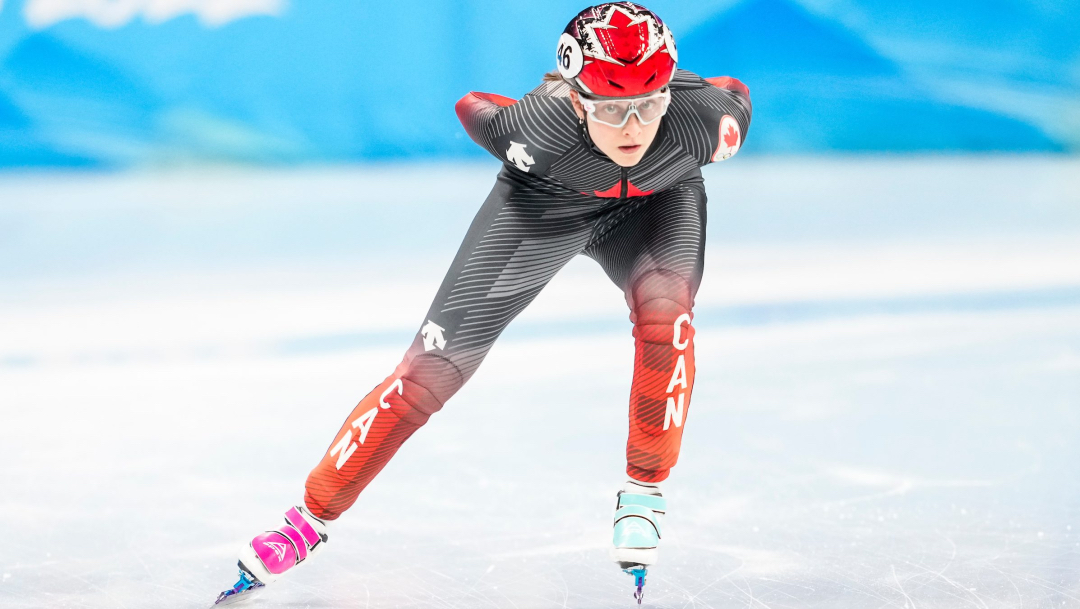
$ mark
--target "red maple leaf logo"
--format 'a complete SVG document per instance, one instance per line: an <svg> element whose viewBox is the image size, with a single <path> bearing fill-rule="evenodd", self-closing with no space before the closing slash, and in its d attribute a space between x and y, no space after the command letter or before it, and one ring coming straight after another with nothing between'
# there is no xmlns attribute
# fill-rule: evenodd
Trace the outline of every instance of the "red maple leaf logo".
<svg viewBox="0 0 1080 609"><path fill-rule="evenodd" d="M730 148L733 148L737 146L739 141L738 133L733 125L728 125L728 131L724 134L723 139L725 145Z"/></svg>
<svg viewBox="0 0 1080 609"><path fill-rule="evenodd" d="M630 16L619 10L615 10L608 22L610 29L605 29L600 37L609 55L622 62L628 64L637 62L645 50L645 44L649 39L647 23L645 21L635 24ZM633 55L628 57L619 57L614 54L618 49Z"/></svg>

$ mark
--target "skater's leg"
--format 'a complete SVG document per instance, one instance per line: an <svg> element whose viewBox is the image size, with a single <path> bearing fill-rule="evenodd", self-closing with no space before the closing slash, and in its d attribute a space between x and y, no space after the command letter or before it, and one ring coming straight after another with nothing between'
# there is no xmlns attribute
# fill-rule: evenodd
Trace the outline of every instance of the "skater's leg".
<svg viewBox="0 0 1080 609"><path fill-rule="evenodd" d="M332 521L353 504L359 494L394 455L403 442L430 418L475 372L498 336L514 317L530 303L557 271L588 244L602 201L592 197L554 199L550 194L524 186L505 170L474 221L415 339L396 369L355 407L322 459L307 479L305 503L317 517Z"/></svg>
<svg viewBox="0 0 1080 609"><path fill-rule="evenodd" d="M699 179L647 197L633 213L627 214L608 230L600 235L586 252L601 264L611 279L624 291L634 326L635 362L630 401L630 427L627 448L627 473L634 480L646 483L657 483L666 479L678 459L684 423L689 406L695 373L692 316L693 302L702 277L705 234L705 191Z"/></svg>

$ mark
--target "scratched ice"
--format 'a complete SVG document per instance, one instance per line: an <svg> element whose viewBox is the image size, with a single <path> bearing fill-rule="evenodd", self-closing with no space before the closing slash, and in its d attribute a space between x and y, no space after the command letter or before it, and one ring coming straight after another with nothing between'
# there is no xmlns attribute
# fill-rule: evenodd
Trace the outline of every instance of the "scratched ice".
<svg viewBox="0 0 1080 609"><path fill-rule="evenodd" d="M747 158L710 170L710 242L705 282L697 303L698 373L681 462L664 488L671 505L660 563L650 571L645 604L650 607L995 608L1080 607L1080 162L1026 158L877 161L770 161ZM492 165L387 169L2 177L0 190L0 607L198 609L233 580L234 549L299 499L304 477L356 400L391 369L415 329L474 209L492 180ZM255 608L631 607L631 583L605 557L615 490L620 481L632 345L624 304L593 262L576 260L509 329L472 382L411 440L350 512L334 524L328 551L250 604Z"/></svg>

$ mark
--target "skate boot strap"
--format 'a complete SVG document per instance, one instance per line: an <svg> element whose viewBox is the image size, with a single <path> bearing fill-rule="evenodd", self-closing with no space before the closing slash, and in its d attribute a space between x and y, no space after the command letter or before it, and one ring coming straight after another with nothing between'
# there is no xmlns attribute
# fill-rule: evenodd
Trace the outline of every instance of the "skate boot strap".
<svg viewBox="0 0 1080 609"><path fill-rule="evenodd" d="M622 531L628 532L641 529L641 533L650 536L654 534L656 539L661 538L661 529L659 520L655 512L647 507L636 505L625 505L616 510L614 518L616 545L622 547L639 547L620 545L618 540Z"/></svg>
<svg viewBox="0 0 1080 609"><path fill-rule="evenodd" d="M275 530L271 533L277 533L287 538L291 543L295 550L296 560L297 563L301 562L307 558L308 554L308 547L301 533L292 526L286 525Z"/></svg>
<svg viewBox="0 0 1080 609"><path fill-rule="evenodd" d="M319 534L309 521L297 507L292 507L285 514L286 522L298 533L302 536L304 542L308 548L313 548L325 540L323 536Z"/></svg>
<svg viewBox="0 0 1080 609"><path fill-rule="evenodd" d="M286 512L285 517L286 522L279 528L265 533L260 537L264 548L272 548L275 553L279 553L279 548L273 545L277 542L280 546L285 539L291 545L295 564L302 562L308 558L309 549L313 549L324 540L311 524L295 506ZM270 570L270 550L254 548L257 554ZM278 555L279 561L283 559Z"/></svg>
<svg viewBox="0 0 1080 609"><path fill-rule="evenodd" d="M617 509L626 506L639 506L647 508L657 513L662 514L666 513L666 499L659 495L653 495L619 492L618 499Z"/></svg>

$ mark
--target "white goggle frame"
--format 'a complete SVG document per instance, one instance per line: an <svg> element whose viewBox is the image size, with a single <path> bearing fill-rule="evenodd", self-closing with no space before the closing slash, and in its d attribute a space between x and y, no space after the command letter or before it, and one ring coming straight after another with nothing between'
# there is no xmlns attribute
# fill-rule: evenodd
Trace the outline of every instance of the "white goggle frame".
<svg viewBox="0 0 1080 609"><path fill-rule="evenodd" d="M579 95L582 105L589 117L595 121L610 127L621 128L626 124L633 113L642 125L648 125L665 115L670 102L670 89L665 87L661 92L641 97L620 99L611 99L607 98L593 99ZM607 117L612 120L606 120L596 114L598 108L612 105L621 112L621 119L618 114ZM657 109L648 108L643 111L641 106L650 103L654 103L658 105Z"/></svg>

